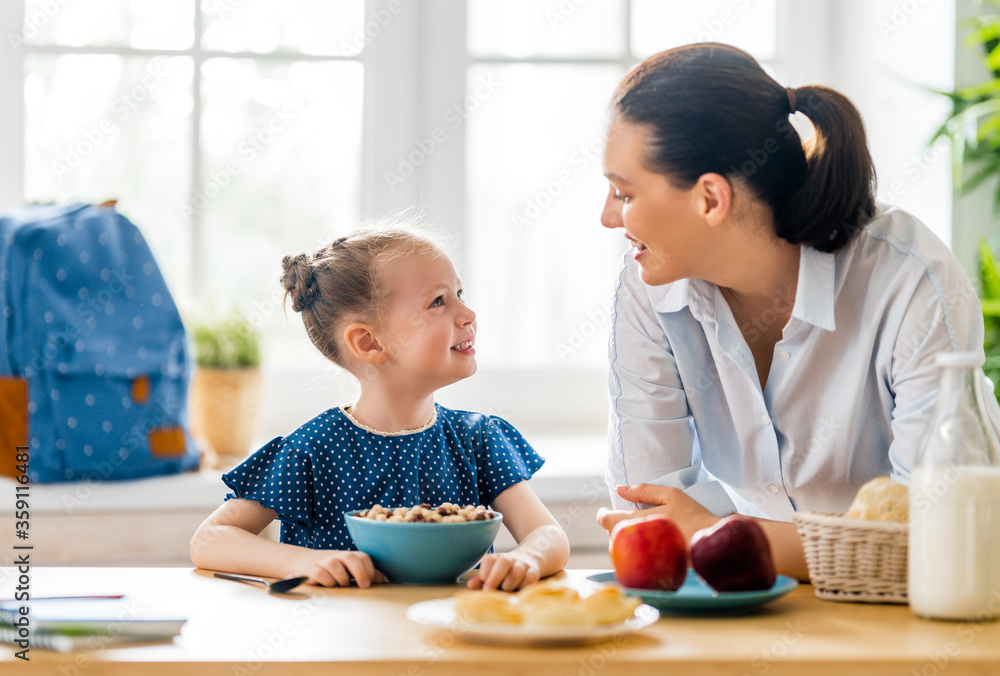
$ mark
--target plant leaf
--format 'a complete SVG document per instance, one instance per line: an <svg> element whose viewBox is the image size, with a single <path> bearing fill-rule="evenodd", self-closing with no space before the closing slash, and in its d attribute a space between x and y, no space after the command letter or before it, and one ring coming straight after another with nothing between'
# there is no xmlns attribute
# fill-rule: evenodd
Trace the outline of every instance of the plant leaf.
<svg viewBox="0 0 1000 676"><path fill-rule="evenodd" d="M982 295L984 300L996 300L1000 301L1000 270L998 266L992 250L988 242L984 237L979 238L979 266L980 280L982 288Z"/></svg>

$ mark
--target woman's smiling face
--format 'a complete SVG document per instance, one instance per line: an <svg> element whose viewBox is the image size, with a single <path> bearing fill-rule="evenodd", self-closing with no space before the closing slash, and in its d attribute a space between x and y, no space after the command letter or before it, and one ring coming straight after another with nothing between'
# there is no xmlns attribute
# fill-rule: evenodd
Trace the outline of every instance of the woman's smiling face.
<svg viewBox="0 0 1000 676"><path fill-rule="evenodd" d="M645 129L616 116L609 127L604 158L604 172L611 184L601 219L603 226L610 228L623 228L625 236L633 245L633 253L641 268L641 278L646 284L659 285L698 275L697 265L706 250L708 232L698 214L698 197L694 189L680 189L671 184L665 175L649 170L646 165L648 135Z"/></svg>

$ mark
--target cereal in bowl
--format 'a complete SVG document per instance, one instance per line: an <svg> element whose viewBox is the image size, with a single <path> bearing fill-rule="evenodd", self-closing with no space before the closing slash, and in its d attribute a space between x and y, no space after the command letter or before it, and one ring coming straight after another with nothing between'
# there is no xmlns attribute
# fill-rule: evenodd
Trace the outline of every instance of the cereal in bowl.
<svg viewBox="0 0 1000 676"><path fill-rule="evenodd" d="M409 508L405 507L388 508L377 504L366 510L357 512L358 517L376 520L394 522L425 523L452 523L493 519L495 515L482 505L475 506L471 505L461 506L447 502L436 507L423 503Z"/></svg>

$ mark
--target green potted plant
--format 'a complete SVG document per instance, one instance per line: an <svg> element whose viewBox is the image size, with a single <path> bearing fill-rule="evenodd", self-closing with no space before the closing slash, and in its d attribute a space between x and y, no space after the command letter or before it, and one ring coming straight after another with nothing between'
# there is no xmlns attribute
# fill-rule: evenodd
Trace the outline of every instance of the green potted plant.
<svg viewBox="0 0 1000 676"><path fill-rule="evenodd" d="M934 137L947 136L951 139L953 148L954 183L959 192L966 193L1000 175L1000 13L985 13L971 20L972 29L965 39L967 45L982 52L984 63L991 76L984 81L949 92L938 92L950 98L952 106L949 116ZM994 209L1000 211L1000 181L993 187ZM986 0L990 4L1000 8L1000 0Z"/></svg>
<svg viewBox="0 0 1000 676"><path fill-rule="evenodd" d="M192 434L203 444L207 466L218 467L229 467L244 459L250 449L259 405L261 376L260 333L237 313L221 319L194 321L192 327L196 367L191 386L191 404Z"/></svg>
<svg viewBox="0 0 1000 676"><path fill-rule="evenodd" d="M946 136L951 139L953 150L953 182L959 193L965 194L992 180L994 213L1000 212L1000 168L1000 14L994 11L982 14L971 20L971 31L965 39L967 45L982 52L985 65L990 75L984 81L949 92L940 92L950 99L952 106L949 116L934 137ZM978 253L978 273L985 328L984 348L986 355L985 372L997 386L995 392L1000 401L1000 296L1000 275L995 255L988 241L981 238ZM1000 7L1000 0L986 0L986 4Z"/></svg>
<svg viewBox="0 0 1000 676"><path fill-rule="evenodd" d="M996 386L995 393L1000 402L1000 270L994 253L986 240L981 238L978 255L979 261L980 301L983 309L985 329L984 349L986 354L986 360L983 370Z"/></svg>

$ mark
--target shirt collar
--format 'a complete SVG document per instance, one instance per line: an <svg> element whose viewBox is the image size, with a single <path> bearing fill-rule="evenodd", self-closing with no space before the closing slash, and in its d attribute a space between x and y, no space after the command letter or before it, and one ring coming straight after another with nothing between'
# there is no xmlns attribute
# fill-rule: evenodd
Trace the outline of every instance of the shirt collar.
<svg viewBox="0 0 1000 676"><path fill-rule="evenodd" d="M835 254L820 252L808 246L802 245L795 301L792 312L792 317L830 331L835 330L834 304L835 290ZM697 279L683 279L660 287L649 287L655 310L660 313L670 313L689 307L693 317L699 321L716 322L715 292L717 287L709 282Z"/></svg>
<svg viewBox="0 0 1000 676"><path fill-rule="evenodd" d="M811 324L819 328L830 331L835 329L834 300L835 296L835 256L831 253L824 253L807 246L802 246L795 302L792 313L792 317Z"/></svg>
<svg viewBox="0 0 1000 676"><path fill-rule="evenodd" d="M688 306L695 319L701 321L716 322L715 285L706 281L698 279L683 279L660 287L650 287L654 302L655 311L662 313L669 313L679 311ZM659 300L655 298L656 293L660 294Z"/></svg>

